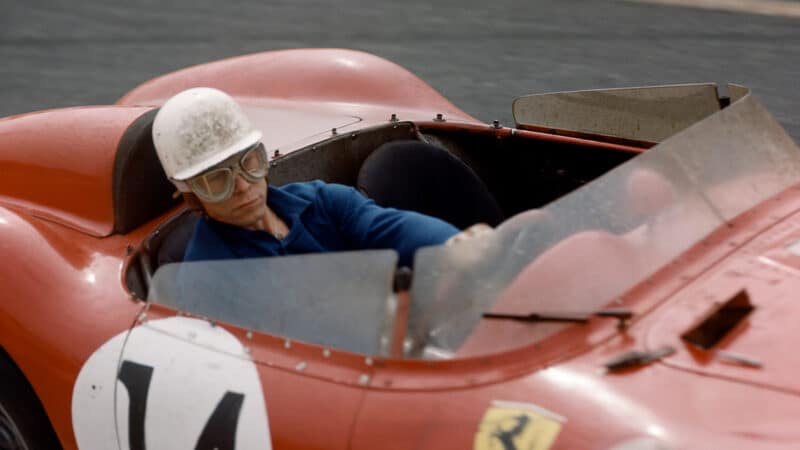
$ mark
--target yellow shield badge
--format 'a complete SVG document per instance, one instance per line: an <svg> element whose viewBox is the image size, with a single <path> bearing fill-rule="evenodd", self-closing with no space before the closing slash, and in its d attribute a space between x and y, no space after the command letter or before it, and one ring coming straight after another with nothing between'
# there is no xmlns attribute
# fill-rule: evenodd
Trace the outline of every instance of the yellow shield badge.
<svg viewBox="0 0 800 450"><path fill-rule="evenodd" d="M483 417L475 437L474 446L475 450L548 450L552 445L566 419L563 417L532 404L514 402L494 401Z"/></svg>

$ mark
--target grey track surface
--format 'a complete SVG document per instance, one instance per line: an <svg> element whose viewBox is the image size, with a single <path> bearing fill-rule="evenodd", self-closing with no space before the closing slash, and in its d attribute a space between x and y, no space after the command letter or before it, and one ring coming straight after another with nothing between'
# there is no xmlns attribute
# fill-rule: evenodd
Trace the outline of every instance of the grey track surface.
<svg viewBox="0 0 800 450"><path fill-rule="evenodd" d="M496 1L457 0L382 2L372 0L308 1L220 0L134 1L86 0L80 1L0 0L0 116L56 107L112 103L130 89L151 78L176 69L216 59L267 50L300 47L346 47L368 51L396 62L420 76L465 111L487 122L496 119L511 125L510 101L518 95L551 91L708 81L740 83L749 86L796 140L800 142L800 94L797 89L800 78L800 19L640 4L622 0Z"/></svg>

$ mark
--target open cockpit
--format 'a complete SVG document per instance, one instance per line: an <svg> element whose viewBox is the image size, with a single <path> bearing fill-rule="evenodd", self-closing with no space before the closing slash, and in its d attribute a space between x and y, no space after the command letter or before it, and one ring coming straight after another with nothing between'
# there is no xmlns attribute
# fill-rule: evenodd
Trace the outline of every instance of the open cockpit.
<svg viewBox="0 0 800 450"><path fill-rule="evenodd" d="M464 228L472 223L485 222L495 226L507 218L529 209L541 207L619 165L644 150L636 147L499 127L445 122L390 122L384 125L343 134L334 134L311 145L283 154L279 150L271 149L269 183L276 185L317 179L356 187L380 205L414 210L438 217ZM195 212L182 209L152 233L139 249L139 263L131 265L126 277L129 289L138 296L146 298L149 278L161 264L180 261L197 216ZM149 165L157 164L147 124L154 114L151 110L130 128L123 141L135 143L144 155L127 157L129 166L150 158ZM133 210L149 209L144 215L154 216L171 206L174 189L162 175L156 186L164 192L147 194L153 200L145 205L128 200L124 206ZM143 184L134 172L138 167L121 166L119 179L129 178L139 190ZM130 186L118 185L118 189L131 196ZM121 213L122 218L135 214Z"/></svg>

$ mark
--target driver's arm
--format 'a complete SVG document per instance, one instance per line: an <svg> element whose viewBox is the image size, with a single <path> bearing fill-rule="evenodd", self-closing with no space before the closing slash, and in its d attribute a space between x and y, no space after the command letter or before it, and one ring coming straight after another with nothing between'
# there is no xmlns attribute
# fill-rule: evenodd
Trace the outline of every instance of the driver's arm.
<svg viewBox="0 0 800 450"><path fill-rule="evenodd" d="M440 219L414 212L380 207L351 187L335 184L328 184L322 188L321 197L328 215L342 233L355 249L369 249L392 248L399 252L399 265L411 266L415 249L424 246L441 244L460 232L457 228Z"/></svg>

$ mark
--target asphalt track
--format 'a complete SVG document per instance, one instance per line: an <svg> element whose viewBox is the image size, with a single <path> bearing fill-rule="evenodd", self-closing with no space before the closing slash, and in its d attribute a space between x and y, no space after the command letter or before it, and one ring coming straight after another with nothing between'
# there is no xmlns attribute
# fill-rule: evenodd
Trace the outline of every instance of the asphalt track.
<svg viewBox="0 0 800 450"><path fill-rule="evenodd" d="M723 11L726 0L702 0L703 9L672 5L692 3L678 0L571 0L537 1L415 0L380 2L374 0L290 1L131 0L35 1L0 0L0 116L56 107L110 103L143 81L170 71L205 61L265 50L301 47L346 47L368 51L397 62L419 75L465 111L487 122L496 119L511 125L510 101L518 95L551 91L708 81L740 83L749 86L796 140L800 142L800 91L800 16L789 14L799 2L771 0L772 13L755 13L745 7L754 0L738 1L739 11Z"/></svg>

